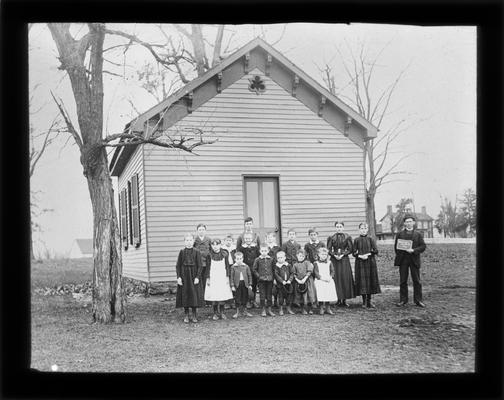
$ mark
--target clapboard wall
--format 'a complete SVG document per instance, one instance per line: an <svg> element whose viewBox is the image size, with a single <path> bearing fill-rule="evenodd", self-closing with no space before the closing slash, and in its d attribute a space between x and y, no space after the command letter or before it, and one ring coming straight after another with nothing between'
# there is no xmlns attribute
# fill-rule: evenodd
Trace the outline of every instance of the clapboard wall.
<svg viewBox="0 0 504 400"><path fill-rule="evenodd" d="M140 145L136 149L126 165L126 166L118 181L118 185L119 193L128 187L127 183L134 174L138 173L139 197L140 228L141 242L140 246L136 247L129 242L129 233L128 240L129 245L127 250L122 249L123 271L123 276L144 281L149 281L148 269L146 223L144 181L143 154L143 150ZM129 230L130 224L130 215L127 211L127 224Z"/></svg>
<svg viewBox="0 0 504 400"><path fill-rule="evenodd" d="M240 234L242 230L244 214L243 191L243 175L279 175L279 186L282 239L287 238L287 229L294 228L298 233L298 241L303 244L308 240L307 230L316 225L323 241L333 232L335 219L344 220L347 233L355 237L358 233L357 225L365 219L365 196L362 149L319 117L259 70L255 69L222 91L171 128L172 133L184 127L199 127L219 139L216 143L198 148L196 155L150 146L144 146L146 206L148 223L147 237L149 245L149 275L151 281L171 281L175 279L175 265L178 252L183 246L184 232L194 232L199 222L207 224L209 236L223 238L226 233ZM249 78L259 74L266 83L266 92L259 95L248 90Z"/></svg>

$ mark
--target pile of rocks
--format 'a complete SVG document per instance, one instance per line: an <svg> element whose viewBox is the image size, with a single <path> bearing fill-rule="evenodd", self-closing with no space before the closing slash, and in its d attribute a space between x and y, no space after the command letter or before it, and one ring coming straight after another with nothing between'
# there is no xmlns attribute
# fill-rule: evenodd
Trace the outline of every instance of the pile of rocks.
<svg viewBox="0 0 504 400"><path fill-rule="evenodd" d="M177 289L175 283L168 282L150 283L128 278L123 278L123 288L126 295L130 297L132 296L145 295L158 295L175 294ZM87 282L76 284L64 284L52 287L40 287L34 289L34 293L41 295L48 296L63 295L79 293L82 295L92 295L92 281L85 281Z"/></svg>
<svg viewBox="0 0 504 400"><path fill-rule="evenodd" d="M65 284L52 287L48 287L36 288L34 289L34 293L46 296L63 295L75 293L87 294L91 295L92 291L92 281L85 281L87 282L76 284Z"/></svg>

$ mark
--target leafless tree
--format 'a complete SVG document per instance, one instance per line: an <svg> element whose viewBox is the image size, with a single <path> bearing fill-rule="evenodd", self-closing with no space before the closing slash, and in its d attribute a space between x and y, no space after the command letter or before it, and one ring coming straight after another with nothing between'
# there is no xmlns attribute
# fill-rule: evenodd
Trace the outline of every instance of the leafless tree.
<svg viewBox="0 0 504 400"><path fill-rule="evenodd" d="M337 87L336 82L336 75L332 66L326 63L324 67L319 69L323 75L323 79L329 91L349 103L359 114L372 123L380 130L378 137L364 142L363 158L366 187L366 213L370 236L376 236L375 197L378 190L388 183L399 180L398 176L411 173L407 170L399 168L403 161L414 153L404 154L393 159L396 152L393 147L399 137L411 127L412 123L408 123L407 118L402 118L390 123L390 104L396 90L408 67L402 69L393 81L376 89L376 78L375 74L379 59L386 46L381 49L376 56L372 57L362 44L357 54L347 45L348 52L350 56L348 61L340 48L336 48L343 67L345 83Z"/></svg>
<svg viewBox="0 0 504 400"><path fill-rule="evenodd" d="M103 86L104 44L106 37L113 36L125 39L124 50L133 45L140 45L149 52L159 64L169 68L176 67L179 62L188 57L185 51L177 52L158 44L149 43L130 33L108 29L104 23L93 23L85 24L86 32L79 37L71 32L71 23L49 23L48 26L58 51L60 64L59 68L68 74L76 106L77 124L73 123L62 100L52 93L54 100L65 122L67 131L71 134L80 151L80 160L88 185L93 211L93 239L94 255L93 278L93 302L92 313L94 321L102 323L117 322L124 322L126 318L124 295L122 284L122 259L117 217L114 202L113 189L105 147L131 146L146 143L192 153L198 146L213 143L213 140L207 140L202 131L197 128L176 136L164 135L160 127L153 128L158 134L145 136L140 132L130 130L104 137L103 126Z"/></svg>
<svg viewBox="0 0 504 400"><path fill-rule="evenodd" d="M63 130L60 119L57 115L50 123L47 128L40 130L36 130L31 120L30 122L29 137L30 148L29 155L29 176L31 180L36 170L37 165L49 147ZM33 244L33 233L41 230L41 226L36 219L46 212L53 210L46 208L41 209L38 205L38 196L39 192L31 188L30 193L31 239L30 237L30 254L31 260L35 259ZM36 85L31 89L30 102L30 108L29 113L31 118L43 110L45 105L37 108L33 108L34 93L40 85Z"/></svg>

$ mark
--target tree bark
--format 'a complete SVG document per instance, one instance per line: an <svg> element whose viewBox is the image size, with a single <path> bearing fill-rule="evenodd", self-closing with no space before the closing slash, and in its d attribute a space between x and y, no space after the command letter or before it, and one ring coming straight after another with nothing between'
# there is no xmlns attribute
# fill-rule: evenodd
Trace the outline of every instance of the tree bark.
<svg viewBox="0 0 504 400"><path fill-rule="evenodd" d="M366 217L369 228L368 235L371 237L376 238L376 228L375 207L375 203L374 201L375 197L375 193L372 192L368 190L366 190Z"/></svg>
<svg viewBox="0 0 504 400"><path fill-rule="evenodd" d="M94 260L93 273L93 297L92 316L94 321L99 323L124 322L126 317L124 294L122 286L122 260L116 212L115 212L113 188L105 149L102 142L103 128L103 45L106 27L102 24L88 24L89 32L78 41L72 37L69 30L70 24L52 23L48 25L58 50L62 68L68 72L75 101L81 140L71 122L69 116L64 114L63 108L58 105L81 152L80 161L87 179L93 212L93 256ZM91 70L86 70L85 61L87 51L90 52L89 64Z"/></svg>
<svg viewBox="0 0 504 400"><path fill-rule="evenodd" d="M88 174L87 181L93 209L93 246L94 250L93 281L93 300L92 315L95 322L105 323L116 322L124 322L126 318L124 295L122 283L122 269L121 244L114 201L113 185L108 167L105 149L101 147L98 155L99 161L92 174Z"/></svg>
<svg viewBox="0 0 504 400"><path fill-rule="evenodd" d="M206 68L206 59L204 43L201 25L197 24L192 24L192 34L191 39L193 46L194 53L194 57L196 64L196 68L198 76L202 76L206 71L205 66Z"/></svg>
<svg viewBox="0 0 504 400"><path fill-rule="evenodd" d="M369 185L366 189L366 216L369 229L368 235L376 239L376 230L375 207L375 203L376 187L375 182L376 178L375 174L373 158L373 141L369 141L365 143L365 147L364 149L365 153L364 158L366 163L366 157L369 167ZM364 164L364 170L366 167L364 162Z"/></svg>

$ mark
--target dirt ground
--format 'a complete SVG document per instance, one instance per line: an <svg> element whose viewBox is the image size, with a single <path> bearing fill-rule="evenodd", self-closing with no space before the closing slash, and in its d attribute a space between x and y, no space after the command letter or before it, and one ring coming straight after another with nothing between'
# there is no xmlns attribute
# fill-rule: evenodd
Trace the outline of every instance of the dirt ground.
<svg viewBox="0 0 504 400"><path fill-rule="evenodd" d="M37 264L32 272L32 368L47 371L56 364L59 371L176 372L256 372L345 374L352 373L473 372L475 359L475 244L429 245L423 259L422 275L424 287L425 310L411 304L401 309L393 304L398 301L398 273L393 266L392 246L380 246L378 265L383 293L374 296L377 309L362 309L358 298L349 301L351 308L334 308L336 315L290 315L262 318L255 309L252 318L231 319L232 310L227 310L228 320L212 321L210 308L201 309L199 324L183 325L181 310L174 308L174 295L145 296L136 294L128 299L128 321L124 324L99 325L91 324L89 296L78 293L58 295L45 295L42 289L48 282L43 265ZM67 282L81 283L86 279L80 274L67 274ZM74 263L66 261L66 267L59 263L50 264L53 271L72 268ZM80 272L86 265L79 265Z"/></svg>

